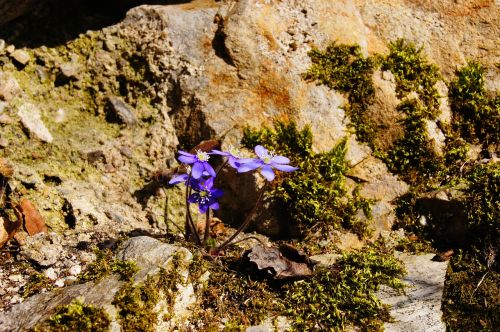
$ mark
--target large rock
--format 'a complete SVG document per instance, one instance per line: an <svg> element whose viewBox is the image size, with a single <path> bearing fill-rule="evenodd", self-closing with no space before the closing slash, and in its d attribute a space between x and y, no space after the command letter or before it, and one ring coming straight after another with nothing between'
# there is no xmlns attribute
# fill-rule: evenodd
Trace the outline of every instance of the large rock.
<svg viewBox="0 0 500 332"><path fill-rule="evenodd" d="M0 331L27 331L43 321L53 314L56 308L61 305L66 305L78 298L86 304L90 304L105 309L112 320L111 331L120 331L117 308L112 304L114 298L125 282L119 280L118 276L113 275L98 281L93 281L34 296L15 306L7 312L0 314ZM182 276L187 276L187 268L193 256L187 249L163 243L157 240L143 236L130 239L123 244L123 248L118 255L118 258L124 258L136 261L139 270L134 280L136 284L143 282L147 276L153 276L158 273L160 268L170 269L175 267L170 266L173 255L180 258L179 264L176 264L177 272ZM195 299L192 292L193 286L184 279L178 283L174 303L175 311L170 312L171 308L162 302L164 294L162 294L155 309L159 312L159 318L168 312L171 317L170 321L176 321L171 326L162 321L158 331L170 331L174 325L182 325L188 307L194 303Z"/></svg>
<svg viewBox="0 0 500 332"><path fill-rule="evenodd" d="M390 306L390 314L394 318L394 322L385 324L385 331L390 332L407 332L430 331L437 332L446 330L444 323L441 319L442 314L441 309L442 297L447 266L447 262L436 262L431 260L434 254L415 255L399 254L398 257L404 263L408 273L403 280L407 286L405 289L405 294L399 294L384 285L377 295L382 301Z"/></svg>

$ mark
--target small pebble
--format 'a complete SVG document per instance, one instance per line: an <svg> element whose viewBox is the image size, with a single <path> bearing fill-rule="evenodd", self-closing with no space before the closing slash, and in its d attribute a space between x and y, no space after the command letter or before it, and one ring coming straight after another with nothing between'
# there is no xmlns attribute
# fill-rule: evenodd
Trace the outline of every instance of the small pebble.
<svg viewBox="0 0 500 332"><path fill-rule="evenodd" d="M22 298L18 295L16 294L11 298L10 303L13 304L14 304L22 302Z"/></svg>
<svg viewBox="0 0 500 332"><path fill-rule="evenodd" d="M54 283L55 286L61 288L65 286L65 282L64 279L57 279Z"/></svg>
<svg viewBox="0 0 500 332"><path fill-rule="evenodd" d="M29 54L25 51L21 49L19 49L14 51L13 51L11 55L13 59L22 65L26 65L30 60L31 58Z"/></svg>
<svg viewBox="0 0 500 332"><path fill-rule="evenodd" d="M69 276L64 279L65 286L66 285L72 285L78 283L78 278L75 276Z"/></svg>
<svg viewBox="0 0 500 332"><path fill-rule="evenodd" d="M11 275L7 278L10 280L16 282L21 282L23 279L22 275L18 274L14 274L16 275Z"/></svg>
<svg viewBox="0 0 500 332"><path fill-rule="evenodd" d="M76 265L72 266L69 270L69 274L73 276L75 276L79 274L80 274L82 269L80 265Z"/></svg>
<svg viewBox="0 0 500 332"><path fill-rule="evenodd" d="M0 39L0 53L4 51L3 50L5 49L6 44L4 40L2 39Z"/></svg>
<svg viewBox="0 0 500 332"><path fill-rule="evenodd" d="M44 274L48 279L52 280L56 280L58 277L57 273L54 268L51 267L44 271Z"/></svg>

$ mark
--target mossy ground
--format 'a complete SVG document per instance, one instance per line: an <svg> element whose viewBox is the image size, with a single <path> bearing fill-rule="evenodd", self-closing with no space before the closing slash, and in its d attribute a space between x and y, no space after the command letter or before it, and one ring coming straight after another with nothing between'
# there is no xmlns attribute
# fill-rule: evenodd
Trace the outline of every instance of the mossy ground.
<svg viewBox="0 0 500 332"><path fill-rule="evenodd" d="M287 316L291 323L291 331L338 331L354 325L364 331L379 330L383 323L391 320L387 308L376 298L375 293L381 283L397 289L403 289L399 278L405 273L400 262L394 258L391 250L379 243L371 247L366 247L359 251L344 254L334 266L318 270L313 277L298 281L278 282L247 273L251 268L247 265L242 265L239 259L241 252L233 252L221 262L200 261L198 266L205 266L200 271L207 269L211 273L210 278L201 295L201 308L195 323L200 330L211 331L244 331L247 326L260 324L265 317L275 324L278 316ZM191 275L197 275L192 270Z"/></svg>

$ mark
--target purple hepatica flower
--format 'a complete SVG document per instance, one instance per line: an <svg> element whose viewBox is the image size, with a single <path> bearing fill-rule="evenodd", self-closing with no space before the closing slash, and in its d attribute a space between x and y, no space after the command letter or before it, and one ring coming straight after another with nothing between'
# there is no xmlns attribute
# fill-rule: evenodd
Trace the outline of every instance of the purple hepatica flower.
<svg viewBox="0 0 500 332"><path fill-rule="evenodd" d="M228 162L230 166L236 169L238 169L239 165L238 163L241 157L241 153L238 149L231 146L227 152L225 151L220 151L215 149L211 151L211 154L214 154L224 156L228 158Z"/></svg>
<svg viewBox="0 0 500 332"><path fill-rule="evenodd" d="M259 159L240 159L238 163L239 163L238 172L247 172L255 169L260 168L260 172L268 181L272 181L275 176L273 168L282 171L287 172L291 172L297 170L298 168L288 165L287 165L290 161L289 159L283 156L275 156L270 153L262 145L257 145L255 148L255 152Z"/></svg>
<svg viewBox="0 0 500 332"><path fill-rule="evenodd" d="M208 153L203 151L199 150L195 154L191 154L184 151L179 151L179 155L178 160L185 164L192 165L192 169L191 176L195 179L199 179L204 175L208 175L214 177L217 175L211 165L208 163L209 157Z"/></svg>
<svg viewBox="0 0 500 332"><path fill-rule="evenodd" d="M215 210L219 209L219 204L216 200L221 197L223 193L222 190L213 188L214 180L215 178L211 177L207 179L199 181L197 180L193 182L192 186L194 191L188 199L188 202L193 203L197 203L201 213L205 213L209 208Z"/></svg>

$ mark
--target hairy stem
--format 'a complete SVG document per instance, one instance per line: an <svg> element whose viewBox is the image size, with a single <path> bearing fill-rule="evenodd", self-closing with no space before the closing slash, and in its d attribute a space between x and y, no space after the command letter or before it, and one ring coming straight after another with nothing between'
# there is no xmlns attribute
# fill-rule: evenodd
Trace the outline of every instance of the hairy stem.
<svg viewBox="0 0 500 332"><path fill-rule="evenodd" d="M188 200L190 195L191 195L191 188L190 184L191 180L191 173L190 173L187 180L186 185L186 195L185 199L186 205L186 216L185 235L185 239L189 241L190 235L194 234L197 245L201 245L201 241L199 235L192 219L192 217L190 211L190 204Z"/></svg>
<svg viewBox="0 0 500 332"><path fill-rule="evenodd" d="M206 212L206 217L204 234L203 241L203 246L206 246L207 244L208 239L210 231L210 208L208 208Z"/></svg>
<svg viewBox="0 0 500 332"><path fill-rule="evenodd" d="M261 190L259 197L251 211L247 216L245 220L238 228L231 237L230 237L225 241L215 250L215 254L216 254L224 249L229 245L230 245L232 240L240 233L245 230L248 226L252 218L261 202L262 199L265 191L266 191L268 182L267 184L267 181L266 183Z"/></svg>

